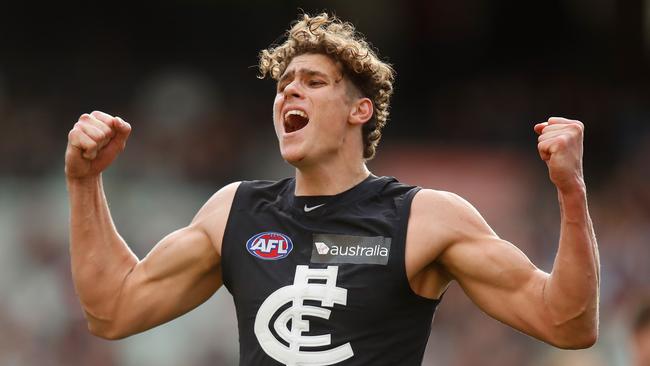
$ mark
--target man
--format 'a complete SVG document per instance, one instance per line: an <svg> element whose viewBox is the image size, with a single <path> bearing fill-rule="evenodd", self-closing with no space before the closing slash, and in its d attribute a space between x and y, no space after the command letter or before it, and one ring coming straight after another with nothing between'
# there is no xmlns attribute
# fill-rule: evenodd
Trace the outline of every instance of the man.
<svg viewBox="0 0 650 366"><path fill-rule="evenodd" d="M387 118L394 71L379 59L351 25L324 14L313 17L305 15L290 30L285 43L260 53L260 72L279 81L272 114L282 157L296 168L296 176L277 182L254 181L229 184L217 192L200 210L189 225L163 238L143 260L136 258L114 227L102 188L101 174L124 148L132 127L120 118L100 112L82 115L70 132L66 156L66 173L71 205L71 250L73 279L92 333L108 339L123 338L166 322L201 304L224 284L233 295L238 313L241 365L420 365L436 305L451 281L455 279L482 310L506 324L559 348L589 348L597 339L598 317L599 257L588 211L582 169L582 122L555 117L533 127L539 135L538 151L548 166L551 181L557 186L562 218L558 253L551 275L536 268L518 248L498 237L470 204L454 194L408 186L386 177L374 177L364 163L373 156Z"/></svg>

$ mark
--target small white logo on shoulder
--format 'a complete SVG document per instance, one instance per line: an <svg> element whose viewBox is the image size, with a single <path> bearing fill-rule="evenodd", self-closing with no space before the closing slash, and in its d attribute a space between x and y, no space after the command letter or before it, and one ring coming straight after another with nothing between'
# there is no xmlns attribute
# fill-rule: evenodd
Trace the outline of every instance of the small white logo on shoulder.
<svg viewBox="0 0 650 366"><path fill-rule="evenodd" d="M326 204L315 205L317 206L308 207L307 204L305 204L304 209L305 212L310 212L321 207L325 205Z"/></svg>
<svg viewBox="0 0 650 366"><path fill-rule="evenodd" d="M297 265L293 284L280 288L267 297L260 307L257 313L254 326L254 332L262 349L271 357L282 364L289 366L325 366L338 363L354 356L352 348L349 342L335 347L323 350L308 350L312 347L322 347L331 345L331 334L313 335L302 335L310 330L310 321L304 316L330 319L331 310L325 308L332 308L336 304L345 306L347 302L347 289L337 286L338 266L329 266L323 269L310 268L305 265ZM303 304L305 300L317 301L321 302L321 307ZM292 304L279 314L271 325L271 320L286 303ZM321 280L325 283L314 283L309 280ZM277 336L271 331L270 326L274 329Z"/></svg>

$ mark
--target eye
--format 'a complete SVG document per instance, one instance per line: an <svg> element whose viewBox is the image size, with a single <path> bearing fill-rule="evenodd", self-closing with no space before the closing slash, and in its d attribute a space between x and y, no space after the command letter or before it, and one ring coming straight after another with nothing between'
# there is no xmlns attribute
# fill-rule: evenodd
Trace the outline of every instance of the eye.
<svg viewBox="0 0 650 366"><path fill-rule="evenodd" d="M311 87L317 87L321 86L325 84L325 82L321 80L309 80L308 85Z"/></svg>

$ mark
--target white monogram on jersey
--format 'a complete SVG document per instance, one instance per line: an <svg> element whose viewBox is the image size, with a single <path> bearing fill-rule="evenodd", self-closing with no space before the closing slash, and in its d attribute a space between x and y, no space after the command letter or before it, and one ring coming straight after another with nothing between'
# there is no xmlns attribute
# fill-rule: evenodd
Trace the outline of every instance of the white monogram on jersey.
<svg viewBox="0 0 650 366"><path fill-rule="evenodd" d="M301 334L309 331L309 320L303 320L303 316L309 316L329 319L331 311L322 307L332 307L336 304L346 305L347 299L347 290L336 286L338 271L338 266L329 266L325 269L314 269L304 265L297 265L293 284L280 288L271 294L261 305L256 315L254 327L254 332L261 347L270 357L288 366L327 366L346 360L354 355L351 345L347 343L334 348L320 351L301 350L300 347L319 347L331 345L331 334L307 336ZM272 325L278 336L289 345L288 347L275 337L270 329L269 324L273 316L288 302L292 305L280 314ZM303 304L304 300L320 301L322 308ZM309 283L309 280L325 280L325 283ZM292 322L289 330L289 322Z"/></svg>

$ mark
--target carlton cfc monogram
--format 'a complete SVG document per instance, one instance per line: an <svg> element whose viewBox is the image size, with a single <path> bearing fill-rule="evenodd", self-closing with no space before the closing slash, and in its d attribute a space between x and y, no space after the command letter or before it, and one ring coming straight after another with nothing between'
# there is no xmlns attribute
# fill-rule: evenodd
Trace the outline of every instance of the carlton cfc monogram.
<svg viewBox="0 0 650 366"><path fill-rule="evenodd" d="M336 286L338 271L338 266L329 266L325 269L313 269L303 265L297 265L293 284L278 289L269 296L260 307L256 315L254 327L255 334L262 349L272 358L288 366L297 366L301 365L318 366L331 365L353 357L354 353L350 344L346 343L334 348L316 351L301 350L301 347L322 347L331 345L331 334L311 336L301 334L310 330L309 321L302 318L308 316L329 319L331 311L322 307L331 307L335 304L346 305L347 301L347 290ZM277 334L288 346L275 337L269 328L271 320L282 307L288 303L292 305L278 315L272 326ZM320 301L322 308L304 304L304 300ZM319 280L325 283L311 283L310 280Z"/></svg>

